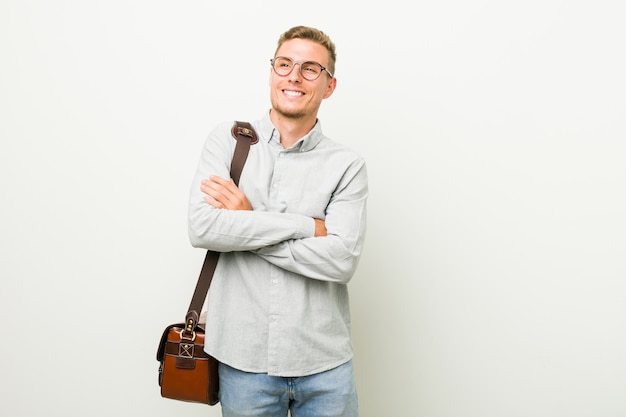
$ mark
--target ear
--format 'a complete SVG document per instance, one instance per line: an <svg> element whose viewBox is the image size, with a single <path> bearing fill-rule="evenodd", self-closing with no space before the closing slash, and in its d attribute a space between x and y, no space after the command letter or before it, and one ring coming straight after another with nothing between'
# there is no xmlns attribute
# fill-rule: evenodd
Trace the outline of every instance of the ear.
<svg viewBox="0 0 626 417"><path fill-rule="evenodd" d="M328 85L325 94L323 98L325 99L330 97L334 91L336 87L337 83L337 80L334 76L328 83Z"/></svg>

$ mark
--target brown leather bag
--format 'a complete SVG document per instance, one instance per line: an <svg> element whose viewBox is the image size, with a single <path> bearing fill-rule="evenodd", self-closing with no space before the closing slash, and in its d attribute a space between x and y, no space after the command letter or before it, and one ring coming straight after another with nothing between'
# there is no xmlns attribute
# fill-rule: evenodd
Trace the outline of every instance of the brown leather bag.
<svg viewBox="0 0 626 417"><path fill-rule="evenodd" d="M204 341L205 335L204 330L198 327L190 335L186 333L184 323L167 326L162 336L157 357L160 362L159 373L159 384L161 388L161 396L170 399L214 405L218 403L219 380L218 371L218 363L216 359L204 352Z"/></svg>
<svg viewBox="0 0 626 417"><path fill-rule="evenodd" d="M167 326L162 335L157 351L157 360L160 364L159 369L159 384L162 397L176 400L214 405L218 403L219 384L218 361L204 351L205 333L204 327L199 323L200 315L220 253L208 250L206 255L194 293L184 323L178 323ZM231 164L230 175L237 186L248 154L250 145L259 141L255 131L249 123L236 121L233 126L232 133L237 142Z"/></svg>

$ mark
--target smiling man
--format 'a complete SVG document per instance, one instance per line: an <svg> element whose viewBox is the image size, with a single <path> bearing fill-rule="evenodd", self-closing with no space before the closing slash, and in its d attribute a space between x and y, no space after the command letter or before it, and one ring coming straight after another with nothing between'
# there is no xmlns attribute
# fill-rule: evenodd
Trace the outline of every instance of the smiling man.
<svg viewBox="0 0 626 417"><path fill-rule="evenodd" d="M238 187L229 177L230 164L236 143L231 134L232 122L223 123L214 128L205 142L190 194L189 211L189 234L192 245L221 252L207 300L206 351L219 361L220 400L223 417L285 417L290 410L292 417L358 417L357 394L353 376L350 309L347 285L356 270L364 243L368 189L365 161L360 155L324 135L317 116L322 101L332 95L337 85L335 76L335 45L323 31L298 25L281 35L270 68L269 77L271 108L261 119L252 122L260 140L251 147Z"/></svg>

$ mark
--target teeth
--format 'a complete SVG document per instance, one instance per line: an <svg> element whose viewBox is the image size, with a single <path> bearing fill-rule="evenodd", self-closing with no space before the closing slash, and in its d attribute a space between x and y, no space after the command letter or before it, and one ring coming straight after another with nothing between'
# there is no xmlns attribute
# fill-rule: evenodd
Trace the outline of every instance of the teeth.
<svg viewBox="0 0 626 417"><path fill-rule="evenodd" d="M287 95L295 97L296 96L301 96L302 94L303 93L296 91L292 91L286 90L283 92Z"/></svg>

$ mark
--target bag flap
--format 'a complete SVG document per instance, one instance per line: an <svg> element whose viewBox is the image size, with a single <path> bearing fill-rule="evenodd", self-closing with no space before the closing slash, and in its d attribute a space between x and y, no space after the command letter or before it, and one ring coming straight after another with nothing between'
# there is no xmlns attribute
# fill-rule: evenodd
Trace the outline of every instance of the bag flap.
<svg viewBox="0 0 626 417"><path fill-rule="evenodd" d="M174 328L178 328L182 330L184 327L184 323L178 323L167 326L164 330L158 346L156 357L157 361L162 362L164 355L165 346L167 342L168 335L171 329Z"/></svg>

